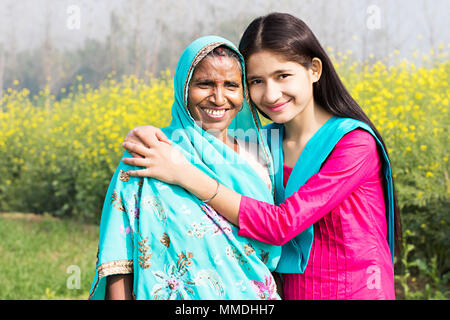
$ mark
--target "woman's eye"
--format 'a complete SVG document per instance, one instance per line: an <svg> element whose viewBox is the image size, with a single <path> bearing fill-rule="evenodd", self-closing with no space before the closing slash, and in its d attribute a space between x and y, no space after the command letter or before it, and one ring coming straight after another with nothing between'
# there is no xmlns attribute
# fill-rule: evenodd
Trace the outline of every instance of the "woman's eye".
<svg viewBox="0 0 450 320"><path fill-rule="evenodd" d="M240 87L239 84L235 83L229 83L228 82L227 87L235 89L233 88L239 88Z"/></svg>
<svg viewBox="0 0 450 320"><path fill-rule="evenodd" d="M281 79L284 79L290 76L290 74L282 74L278 77Z"/></svg>
<svg viewBox="0 0 450 320"><path fill-rule="evenodd" d="M211 83L207 82L201 82L197 83L197 86L201 88L207 88L211 86Z"/></svg>

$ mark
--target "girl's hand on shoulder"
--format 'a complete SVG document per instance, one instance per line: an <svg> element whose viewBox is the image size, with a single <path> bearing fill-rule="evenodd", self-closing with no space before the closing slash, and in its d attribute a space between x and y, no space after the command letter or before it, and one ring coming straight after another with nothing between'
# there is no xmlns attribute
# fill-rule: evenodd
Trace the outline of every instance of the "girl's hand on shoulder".
<svg viewBox="0 0 450 320"><path fill-rule="evenodd" d="M145 156L144 154L140 154L132 151L127 148L125 143L131 143L146 147L149 147L159 141L164 142L170 144L172 143L162 131L162 130L156 127L150 125L137 127L129 131L124 141L123 147L129 152L130 152L133 157L138 158L144 158Z"/></svg>
<svg viewBox="0 0 450 320"><path fill-rule="evenodd" d="M144 169L138 170L132 170L128 171L129 176L144 177L151 177L163 181L167 183L181 185L183 181L182 180L185 172L194 166L190 163L179 149L166 142L157 141L151 143L150 148L130 142L124 142L124 148L131 152L142 155L143 155L143 158L124 158L122 161L126 164L136 166L144 167Z"/></svg>

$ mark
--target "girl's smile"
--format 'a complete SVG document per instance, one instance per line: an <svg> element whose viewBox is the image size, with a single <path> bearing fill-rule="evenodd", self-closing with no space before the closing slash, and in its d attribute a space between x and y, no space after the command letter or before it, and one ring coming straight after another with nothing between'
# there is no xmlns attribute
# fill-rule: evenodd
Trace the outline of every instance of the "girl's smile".
<svg viewBox="0 0 450 320"><path fill-rule="evenodd" d="M273 112L279 112L283 110L292 100L292 99L287 100L289 101L284 102L274 105L268 105L267 108L268 108Z"/></svg>

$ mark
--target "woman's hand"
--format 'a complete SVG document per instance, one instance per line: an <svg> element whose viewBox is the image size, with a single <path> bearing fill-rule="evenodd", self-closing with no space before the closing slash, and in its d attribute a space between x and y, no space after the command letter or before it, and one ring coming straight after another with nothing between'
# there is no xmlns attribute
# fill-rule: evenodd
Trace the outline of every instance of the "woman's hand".
<svg viewBox="0 0 450 320"><path fill-rule="evenodd" d="M147 148L159 141L164 142L170 144L172 143L162 131L162 130L156 127L149 125L137 127L129 131L124 141L123 147L129 152L130 152L133 157L138 158L143 158L144 156L143 154L139 154L134 152L130 150L125 147L125 143L131 143L143 146Z"/></svg>
<svg viewBox="0 0 450 320"><path fill-rule="evenodd" d="M124 158L123 161L126 164L146 168L141 170L132 170L128 171L129 176L146 177L150 177L172 184L182 185L187 182L183 180L186 172L195 168L176 147L172 146L170 143L162 142L157 140L150 143L149 148L139 144L128 142L124 142L123 147L131 153L142 155L144 157L134 158Z"/></svg>

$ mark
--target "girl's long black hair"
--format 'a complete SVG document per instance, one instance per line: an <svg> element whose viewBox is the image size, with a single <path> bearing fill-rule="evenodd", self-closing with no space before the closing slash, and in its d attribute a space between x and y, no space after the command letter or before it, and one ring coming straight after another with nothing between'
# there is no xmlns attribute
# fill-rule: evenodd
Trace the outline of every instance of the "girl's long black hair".
<svg viewBox="0 0 450 320"><path fill-rule="evenodd" d="M379 132L362 109L349 93L340 79L329 57L309 27L300 19L285 13L273 13L254 19L244 32L239 44L239 49L246 62L253 53L265 50L284 56L289 61L298 62L306 68L310 68L314 57L319 58L322 63L322 73L320 79L313 84L313 94L315 102L330 113L337 116L352 118L363 122L370 126L383 146L390 162L387 148ZM398 258L402 247L402 228L395 188L393 184L394 195L395 251Z"/></svg>

